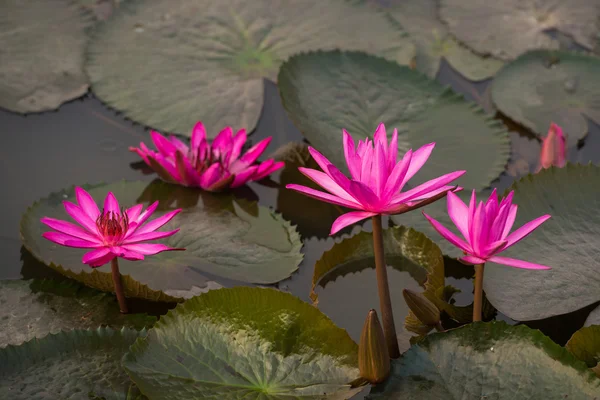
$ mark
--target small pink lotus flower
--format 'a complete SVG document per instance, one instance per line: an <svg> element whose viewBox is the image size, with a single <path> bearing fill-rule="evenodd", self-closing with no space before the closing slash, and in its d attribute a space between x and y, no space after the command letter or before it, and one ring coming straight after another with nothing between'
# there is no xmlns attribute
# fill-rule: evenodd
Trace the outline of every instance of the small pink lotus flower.
<svg viewBox="0 0 600 400"><path fill-rule="evenodd" d="M119 204L113 193L109 192L105 199L103 211L101 212L90 194L80 187L75 187L77 205L67 201L63 202L66 211L80 226L66 221L45 217L40 221L56 231L42 233L43 237L55 243L69 247L95 249L86 253L82 258L82 262L94 268L110 263L115 257L121 257L130 261L143 260L145 255L152 255L165 251L185 249L172 248L162 244L142 242L164 238L177 233L179 229L163 232L155 231L171 220L181 209L172 211L143 225L157 208L159 202L155 202L142 212L143 205L139 204L124 211L119 209Z"/></svg>
<svg viewBox="0 0 600 400"><path fill-rule="evenodd" d="M546 169L552 166L560 167L561 168L565 166L566 162L566 140L562 130L559 126L552 122L547 135L543 140L540 158L540 164L535 172L538 172L542 169Z"/></svg>
<svg viewBox="0 0 600 400"><path fill-rule="evenodd" d="M425 205L444 196L446 192L455 189L447 184L463 175L467 171L456 171L429 181L405 192L401 192L407 181L413 177L427 161L436 143L427 144L416 151L408 150L401 160L397 162L398 144L398 129L394 129L391 141L388 146L387 135L384 124L382 122L374 133L374 142L367 138L363 141L359 140L356 150L352 137L343 129L343 143L346 160L352 179L348 178L326 158L314 148L309 147L310 154L324 172L302 167L298 170L330 193L325 193L311 188L291 183L286 187L323 201L358 210L344 214L335 220L332 226L331 235L349 225L369 217L384 214L400 214Z"/></svg>
<svg viewBox="0 0 600 400"><path fill-rule="evenodd" d="M156 131L151 131L151 137L158 152L149 149L144 143L140 143L140 148L130 147L130 151L135 152L165 181L191 187L198 187L208 191L220 191L228 187L233 188L241 186L250 181L256 181L264 178L279 169L283 167L284 163L270 159L258 164L254 164L271 141L271 137L265 139L255 145L240 157L241 151L247 139L246 131L242 128L234 135L231 127L224 128L210 145L207 141L205 128L201 122L197 122L193 129L190 147L175 137L166 138Z"/></svg>
<svg viewBox="0 0 600 400"><path fill-rule="evenodd" d="M441 236L463 251L465 256L460 259L464 263L474 265L483 264L487 261L518 268L531 269L550 269L550 267L525 261L510 258L502 257L496 255L517 243L532 232L552 216L544 215L526 224L509 234L515 221L518 206L512 203L514 191L511 191L499 204L496 190L495 188L486 203L480 202L477 206L475 190L473 191L469 207L453 193L448 193L447 200L448 214L464 238L459 237L431 217L424 213L424 215Z"/></svg>

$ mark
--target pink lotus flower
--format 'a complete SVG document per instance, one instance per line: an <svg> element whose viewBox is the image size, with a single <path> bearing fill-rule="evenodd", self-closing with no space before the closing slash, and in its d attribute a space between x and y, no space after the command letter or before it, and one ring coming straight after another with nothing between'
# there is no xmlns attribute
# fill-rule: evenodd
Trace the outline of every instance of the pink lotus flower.
<svg viewBox="0 0 600 400"><path fill-rule="evenodd" d="M139 204L124 211L120 210L118 201L110 191L104 200L104 207L101 213L90 194L80 187L75 187L77 205L67 201L63 202L66 211L80 226L66 221L45 217L40 221L56 231L42 233L43 237L62 246L94 249L83 255L82 262L92 267L99 267L112 261L116 257L121 257L130 261L143 260L145 255L152 255L165 251L185 249L172 248L162 244L142 242L164 238L177 233L179 229L163 232L156 232L182 210L177 209L151 221L144 225L158 206L158 202L154 202L142 213L143 204Z"/></svg>
<svg viewBox="0 0 600 400"><path fill-rule="evenodd" d="M559 126L552 122L547 136L543 139L539 165L536 172L539 172L542 168L545 169L555 166L561 168L565 166L566 162L566 140L562 130Z"/></svg>
<svg viewBox="0 0 600 400"><path fill-rule="evenodd" d="M374 133L374 142L367 138L363 141L359 140L357 149L348 131L343 130L343 144L346 160L352 179L348 178L318 151L309 146L310 154L324 172L306 168L299 168L300 172L329 192L325 193L311 188L295 184L285 186L320 200L356 210L342 215L334 221L331 230L332 235L347 226L369 217L382 214L400 214L430 203L444 196L446 192L456 188L446 185L464 174L467 171L456 171L429 181L405 192L401 192L407 181L411 179L427 161L436 143L427 144L416 151L408 150L401 160L397 162L398 134L395 128L389 146L384 124L382 122Z"/></svg>
<svg viewBox="0 0 600 400"><path fill-rule="evenodd" d="M480 202L477 206L475 190L473 191L469 207L453 193L448 193L447 200L448 214L464 238L459 237L431 217L424 213L424 215L441 236L463 251L465 256L460 259L464 263L474 265L482 264L489 261L517 268L532 269L551 269L546 266L515 259L497 256L500 253L520 241L549 219L551 215L544 215L526 224L509 234L515 221L518 206L512 203L514 191L511 191L499 204L496 190L495 188L486 203Z"/></svg>
<svg viewBox="0 0 600 400"><path fill-rule="evenodd" d="M240 157L241 151L247 139L246 131L242 128L234 135L231 127L224 128L210 145L207 141L205 128L201 122L197 122L193 129L190 147L175 137L166 138L156 131L151 131L151 137L158 152L149 149L144 143L140 143L140 148L130 147L130 151L135 152L165 181L191 187L198 187L208 191L219 191L228 187L233 188L241 186L250 181L256 181L264 178L275 171L283 167L284 163L270 159L258 164L254 164L271 141L271 137L263 140L255 145Z"/></svg>

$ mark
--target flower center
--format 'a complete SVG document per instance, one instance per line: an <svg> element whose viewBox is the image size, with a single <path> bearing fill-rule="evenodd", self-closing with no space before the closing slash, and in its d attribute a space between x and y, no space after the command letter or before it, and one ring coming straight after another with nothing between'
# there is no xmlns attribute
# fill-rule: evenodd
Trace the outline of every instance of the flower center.
<svg viewBox="0 0 600 400"><path fill-rule="evenodd" d="M122 209L120 213L111 211L104 212L104 208L101 214L97 219L96 223L99 233L103 238L105 245L119 245L123 240L129 228L129 219L127 213Z"/></svg>
<svg viewBox="0 0 600 400"><path fill-rule="evenodd" d="M228 158L227 155L220 153L216 154L209 150L201 154L199 150L196 152L191 151L188 158L190 159L193 166L199 174L201 174L212 165L216 163L220 164L220 169L221 173L227 170L226 166Z"/></svg>

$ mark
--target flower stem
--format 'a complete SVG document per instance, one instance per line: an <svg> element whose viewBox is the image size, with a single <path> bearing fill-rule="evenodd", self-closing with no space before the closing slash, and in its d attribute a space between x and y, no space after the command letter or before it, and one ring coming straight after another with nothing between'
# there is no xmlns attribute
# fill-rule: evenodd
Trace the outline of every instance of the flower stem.
<svg viewBox="0 0 600 400"><path fill-rule="evenodd" d="M123 289L120 271L119 273L118 259L116 256L111 262L111 267L112 275L115 291L116 296L119 304L121 314L128 314L128 309L127 304Z"/></svg>
<svg viewBox="0 0 600 400"><path fill-rule="evenodd" d="M394 320L392 310L391 300L387 272L387 267L385 262L382 232L382 224L381 215L372 216L374 254L375 258L377 282L384 335L390 358L394 359L398 358L400 354Z"/></svg>
<svg viewBox="0 0 600 400"><path fill-rule="evenodd" d="M475 265L474 299L473 310L473 321L482 321L482 307L483 289L484 263Z"/></svg>

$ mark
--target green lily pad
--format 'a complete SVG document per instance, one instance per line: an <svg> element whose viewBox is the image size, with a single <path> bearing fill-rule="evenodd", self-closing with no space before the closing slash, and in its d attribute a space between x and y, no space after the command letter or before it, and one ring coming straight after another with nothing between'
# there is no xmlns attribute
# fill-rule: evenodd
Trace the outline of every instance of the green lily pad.
<svg viewBox="0 0 600 400"><path fill-rule="evenodd" d="M515 224L516 228L546 213L553 216L518 244L503 252L503 256L521 259L553 267L547 271L525 270L489 263L485 271L484 290L492 304L500 311L512 319L522 321L542 319L575 311L600 300L600 260L597 256L600 245L600 216L597 212L600 202L598 191L600 183L600 167L592 165L578 165L568 164L563 168L551 168L523 178L511 186L515 193L513 202L519 206Z"/></svg>
<svg viewBox="0 0 600 400"><path fill-rule="evenodd" d="M339 328L317 309L289 294L272 289L238 287L236 288L215 290L187 301L161 318L145 338L137 341L123 359L124 368L144 393L152 399L174 400L194 398L222 397L229 399L321 399L326 398L347 399L358 391L349 384L359 377L356 344L343 329Z"/></svg>
<svg viewBox="0 0 600 400"><path fill-rule="evenodd" d="M0 349L0 398L14 400L73 399L135 400L145 399L121 367L121 358L136 338L147 333L124 328L119 331L115 331L109 328L99 328L95 330L76 330L49 335L41 339L34 339L19 346L10 346Z"/></svg>
<svg viewBox="0 0 600 400"><path fill-rule="evenodd" d="M8 345L17 345L35 338L41 338L50 333L57 333L63 330L95 328L102 325L107 325L114 328L126 326L137 329L152 326L157 318L146 314L121 314L115 297L83 286L73 281L58 282L53 280L33 280L27 281L17 280L15 281L0 281L0 320L2 324L0 330L0 347Z"/></svg>
<svg viewBox="0 0 600 400"><path fill-rule="evenodd" d="M303 143L289 143L276 151L271 157L277 160L286 162L280 176L280 187L277 197L277 208L285 219L292 221L304 238L317 237L328 238L333 222L347 210L339 206L317 200L296 191L287 189L286 185L291 183L298 184L320 190L322 188L298 171L298 167L302 167L321 170L308 151L308 146ZM347 228L341 232L348 232Z"/></svg>
<svg viewBox="0 0 600 400"><path fill-rule="evenodd" d="M436 0L361 0L376 5L388 12L391 17L401 25L404 30L411 35L411 39L415 44L417 49L416 62L416 68L432 78L436 76L440 67L441 59L445 58L455 70L471 81L480 81L493 77L504 63L496 58L480 56L461 44L451 36L446 25L439 20L437 15L438 9Z"/></svg>
<svg viewBox="0 0 600 400"><path fill-rule="evenodd" d="M465 169L469 172L456 181L461 186L480 189L488 186L504 169L509 157L510 149L509 137L502 124L488 116L476 105L467 101L461 96L418 72L381 58L357 52L332 51L311 53L294 56L282 66L279 76L279 90L286 110L294 123L315 148L324 154L330 161L343 170L347 171L342 144L342 128L346 129L356 140L371 137L379 123L384 122L390 137L394 128L398 128L399 134L398 142L401 155L410 148L416 149L422 145L432 142L438 143L431 157L412 182L420 182L440 176L454 170Z"/></svg>
<svg viewBox="0 0 600 400"><path fill-rule="evenodd" d="M510 60L529 50L538 49L558 49L561 43L559 39L550 35L547 31L556 30L570 37L580 45L590 50L594 47L596 34L599 32L597 22L600 17L600 6L597 2L586 0L574 0L567 2L552 0L505 0L498 2L486 2L475 0L440 0L439 16L448 26L451 33L459 40L480 54L491 55L504 60Z"/></svg>
<svg viewBox="0 0 600 400"><path fill-rule="evenodd" d="M600 325L593 325L588 327L584 327L577 331L573 335L567 343L566 348L579 359L585 362L588 367L600 377Z"/></svg>
<svg viewBox="0 0 600 400"><path fill-rule="evenodd" d="M2 0L0 4L0 57L4 60L0 64L0 107L19 113L39 112L56 109L65 102L83 96L88 90L88 80L83 70L84 50L87 40L86 30L93 22L93 16L83 10L71 0Z"/></svg>
<svg viewBox="0 0 600 400"><path fill-rule="evenodd" d="M502 69L492 83L492 99L501 112L540 135L545 136L552 121L562 127L567 137L569 145L573 145L587 134L588 128L586 117L600 124L600 87L597 83L597 76L600 69L600 58L583 54L563 52L544 51L540 50L526 53Z"/></svg>
<svg viewBox="0 0 600 400"><path fill-rule="evenodd" d="M173 247L184 247L186 251L166 252L135 262L119 260L120 270L124 278L124 288L126 296L166 301L187 298L210 289L221 287L217 282L208 278L206 274L245 282L268 284L288 278L296 269L304 256L299 252L302 244L296 230L278 215L264 207L258 207L256 215L248 214L231 195L217 195L158 182L151 183L119 181L115 183L83 186L100 205L109 191L113 192L121 205L129 207L139 203L149 203L158 198L169 197L172 190L179 196L189 192L189 197L197 198L198 204L188 203L188 207L165 226L165 230L181 228L176 235L157 241ZM89 286L105 291L112 291L113 287L109 264L93 270L80 261L86 250L63 247L46 240L41 235L47 228L38 221L44 216L69 220L62 204L63 200L75 201L73 187L60 192L54 193L34 204L24 215L21 222L21 234L24 246L37 258L60 272ZM164 213L168 206L164 204L159 206L156 217Z"/></svg>
<svg viewBox="0 0 600 400"><path fill-rule="evenodd" d="M189 135L196 120L203 120L209 136L213 137L226 125L254 130L261 112L264 99L264 79L275 80L280 65L291 55L313 49L344 49L369 51L401 63L409 63L416 51L405 33L388 21L385 15L367 7L349 4L346 0L331 0L325 4L320 0L299 0L274 2L270 0L170 0L131 0L120 5L119 12L99 28L90 44L86 68L95 94L102 100L135 121L161 130ZM358 32L357 25L370 27Z"/></svg>
<svg viewBox="0 0 600 400"><path fill-rule="evenodd" d="M391 376L386 382L373 388L367 399L404 399L408 400L451 399L476 400L484 399L507 400L551 399L588 400L598 398L600 391L600 380L588 371L585 364L537 330L533 330L525 326L512 326L500 321L488 323L479 322L446 332L433 334L414 346L398 360L393 360Z"/></svg>
<svg viewBox="0 0 600 400"><path fill-rule="evenodd" d="M584 326L600 325L600 306L596 308L589 314L589 315L585 322Z"/></svg>

